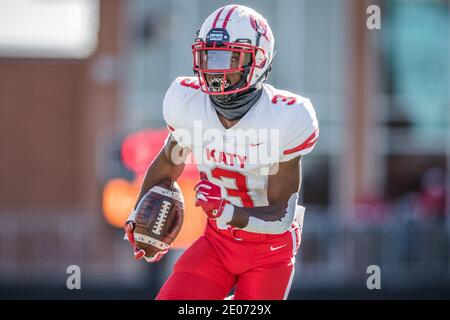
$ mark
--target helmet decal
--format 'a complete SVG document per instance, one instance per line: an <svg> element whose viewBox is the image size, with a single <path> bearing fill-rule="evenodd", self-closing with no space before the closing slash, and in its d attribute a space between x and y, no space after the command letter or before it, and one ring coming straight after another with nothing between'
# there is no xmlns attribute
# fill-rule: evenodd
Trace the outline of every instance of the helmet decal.
<svg viewBox="0 0 450 320"><path fill-rule="evenodd" d="M260 33L267 41L270 41L271 36L269 31L267 27L267 22L264 20L256 17L252 14L251 16L250 14L250 21L251 25L255 31Z"/></svg>

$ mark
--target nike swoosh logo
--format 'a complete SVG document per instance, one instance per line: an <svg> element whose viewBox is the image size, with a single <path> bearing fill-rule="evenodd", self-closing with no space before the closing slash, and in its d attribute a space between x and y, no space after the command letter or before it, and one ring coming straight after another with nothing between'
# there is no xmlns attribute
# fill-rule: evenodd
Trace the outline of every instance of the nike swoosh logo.
<svg viewBox="0 0 450 320"><path fill-rule="evenodd" d="M271 246L270 249L272 251L274 251L282 248L286 246L287 244L277 247L275 247Z"/></svg>
<svg viewBox="0 0 450 320"><path fill-rule="evenodd" d="M261 143L253 144L255 143L250 143L251 148L252 147L256 147L264 143L262 141Z"/></svg>

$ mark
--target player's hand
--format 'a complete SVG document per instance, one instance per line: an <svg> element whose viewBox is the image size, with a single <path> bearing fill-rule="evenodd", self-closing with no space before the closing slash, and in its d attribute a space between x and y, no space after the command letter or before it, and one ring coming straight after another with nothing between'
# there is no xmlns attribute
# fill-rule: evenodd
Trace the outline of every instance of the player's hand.
<svg viewBox="0 0 450 320"><path fill-rule="evenodd" d="M195 187L196 197L195 206L200 206L204 211L210 219L215 219L219 218L222 214L226 204L230 202L222 198L221 189L220 187L205 179L202 179Z"/></svg>
<svg viewBox="0 0 450 320"><path fill-rule="evenodd" d="M133 221L127 221L127 222L124 227L124 229L126 236L133 249L134 258L137 260L141 260L143 257L147 262L152 263L159 261L168 251L168 249L161 251L157 253L151 257L146 257L145 255L145 251L142 249L137 248L134 236L134 229L135 225Z"/></svg>

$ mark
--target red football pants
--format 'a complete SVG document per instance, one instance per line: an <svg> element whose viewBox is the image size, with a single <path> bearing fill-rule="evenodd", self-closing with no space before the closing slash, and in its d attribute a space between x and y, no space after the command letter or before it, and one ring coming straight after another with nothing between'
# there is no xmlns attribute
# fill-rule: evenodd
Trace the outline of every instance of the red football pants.
<svg viewBox="0 0 450 320"><path fill-rule="evenodd" d="M156 299L161 300L222 300L229 294L231 289L235 287L234 300L286 300L294 274L295 255L300 244L300 233L298 225L293 225L291 230L279 235L271 235L252 233L234 229L222 230L217 228L215 222L209 220L204 235L199 238L186 250L175 264L172 273L161 289Z"/></svg>

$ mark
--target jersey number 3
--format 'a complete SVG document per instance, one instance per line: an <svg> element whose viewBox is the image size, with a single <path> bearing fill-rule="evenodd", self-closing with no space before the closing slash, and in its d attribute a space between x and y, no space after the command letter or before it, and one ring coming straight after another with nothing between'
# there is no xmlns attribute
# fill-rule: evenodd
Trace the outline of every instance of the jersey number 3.
<svg viewBox="0 0 450 320"><path fill-rule="evenodd" d="M247 185L246 180L246 176L238 172L216 167L211 170L212 177L218 179L223 180L223 178L230 179L234 179L237 189L225 188L227 192L229 197L236 197L240 198L242 203L243 207L254 207L254 204L248 192L249 191Z"/></svg>

